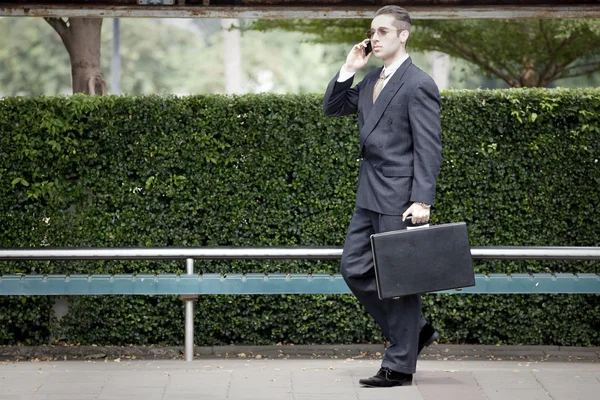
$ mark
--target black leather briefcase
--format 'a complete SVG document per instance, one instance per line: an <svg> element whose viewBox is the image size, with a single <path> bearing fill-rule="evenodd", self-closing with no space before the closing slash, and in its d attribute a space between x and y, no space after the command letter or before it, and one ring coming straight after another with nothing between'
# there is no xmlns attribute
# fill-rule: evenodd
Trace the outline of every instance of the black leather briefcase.
<svg viewBox="0 0 600 400"><path fill-rule="evenodd" d="M371 235L371 240L378 293L380 299L474 286L475 282L466 224L461 222L429 226L425 227L380 233Z"/></svg>

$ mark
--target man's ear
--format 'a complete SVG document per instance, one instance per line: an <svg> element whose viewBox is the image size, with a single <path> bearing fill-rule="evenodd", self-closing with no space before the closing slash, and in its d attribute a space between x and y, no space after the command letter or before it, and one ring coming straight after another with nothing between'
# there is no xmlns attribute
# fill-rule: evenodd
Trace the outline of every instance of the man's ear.
<svg viewBox="0 0 600 400"><path fill-rule="evenodd" d="M406 43L407 42L410 35L409 31L407 30L403 30L400 34L400 38L402 43Z"/></svg>

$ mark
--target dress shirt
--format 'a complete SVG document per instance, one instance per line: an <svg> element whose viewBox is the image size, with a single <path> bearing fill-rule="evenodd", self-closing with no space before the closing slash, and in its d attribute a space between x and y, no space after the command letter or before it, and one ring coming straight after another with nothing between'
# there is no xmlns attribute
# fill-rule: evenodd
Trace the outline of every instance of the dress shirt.
<svg viewBox="0 0 600 400"><path fill-rule="evenodd" d="M382 89L383 89L391 77L402 64L409 58L409 54L405 54L405 56L400 59L392 64L388 67L384 67L383 72L385 77L386 77L383 83ZM343 82L353 77L355 73L347 71L344 64L341 69L337 81L339 82Z"/></svg>

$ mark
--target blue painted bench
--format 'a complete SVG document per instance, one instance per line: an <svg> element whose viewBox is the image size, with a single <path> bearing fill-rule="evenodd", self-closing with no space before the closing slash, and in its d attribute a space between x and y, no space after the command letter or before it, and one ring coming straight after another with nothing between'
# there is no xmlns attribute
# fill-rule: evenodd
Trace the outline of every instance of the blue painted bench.
<svg viewBox="0 0 600 400"><path fill-rule="evenodd" d="M194 302L198 295L209 294L339 294L350 293L341 275L315 274L201 274L194 274L194 259L339 259L343 251L339 248L293 248L198 248L192 249L170 248L136 248L130 249L114 248L90 249L0 249L0 261L32 260L89 260L186 259L186 274L90 275L0 275L0 295L180 295L185 302L185 361L192 361L194 357ZM600 294L600 274L561 274L504 274L476 275L476 285L462 290L451 290L444 293L561 293ZM600 260L600 247L475 247L470 250L474 259L527 259L550 260Z"/></svg>
<svg viewBox="0 0 600 400"><path fill-rule="evenodd" d="M21 260L87 260L186 259L187 274L135 275L6 275L0 276L0 295L170 295L235 294L344 294L350 292L340 275L318 274L229 274L225 276L214 274L194 274L194 260L221 259L340 259L342 248L313 247L309 248L292 247L282 248L107 248L85 249L0 249L0 261ZM441 293L479 293L483 294L518 293L561 293L600 294L600 274L589 273L583 274L560 273L556 274L504 274L476 275L476 286L457 290L448 290ZM525 259L550 260L600 260L600 247L473 247L471 251L473 259L502 259L506 260Z"/></svg>
<svg viewBox="0 0 600 400"><path fill-rule="evenodd" d="M150 274L126 275L47 275L5 275L0 278L0 295L197 295L220 294L345 294L350 292L341 275L315 274L245 274L230 274L225 276L218 274L188 275L166 274L154 275ZM513 294L556 293L600 294L600 274L561 274L492 274L486 275L476 274L476 286L455 290L445 290L437 293L496 294L509 293Z"/></svg>

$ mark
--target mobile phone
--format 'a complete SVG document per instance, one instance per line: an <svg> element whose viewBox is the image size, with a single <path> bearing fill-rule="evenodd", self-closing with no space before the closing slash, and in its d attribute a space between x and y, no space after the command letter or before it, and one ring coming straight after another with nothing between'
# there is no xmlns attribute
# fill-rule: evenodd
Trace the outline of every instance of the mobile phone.
<svg viewBox="0 0 600 400"><path fill-rule="evenodd" d="M370 42L371 41L367 42L367 44L365 48L365 56L366 56L372 51L372 47Z"/></svg>

